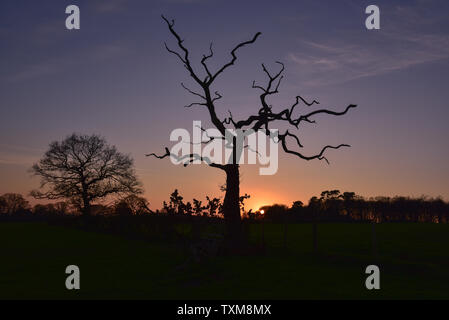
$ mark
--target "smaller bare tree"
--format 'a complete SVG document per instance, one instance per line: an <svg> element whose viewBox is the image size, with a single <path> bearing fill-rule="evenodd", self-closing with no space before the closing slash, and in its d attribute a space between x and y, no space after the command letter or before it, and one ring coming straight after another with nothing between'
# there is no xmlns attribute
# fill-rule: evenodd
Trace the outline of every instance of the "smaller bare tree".
<svg viewBox="0 0 449 320"><path fill-rule="evenodd" d="M8 214L10 215L26 210L30 208L29 202L26 200L24 198L21 194L11 193L7 193L0 196L0 213L4 214Z"/></svg>
<svg viewBox="0 0 449 320"><path fill-rule="evenodd" d="M124 209L134 215L140 215L144 214L153 213L153 211L149 208L149 204L148 200L140 196L133 194L131 194L122 199L117 200L117 201L114 205L116 211L120 211L120 209Z"/></svg>
<svg viewBox="0 0 449 320"><path fill-rule="evenodd" d="M118 152L115 146L109 146L104 139L96 135L81 135L73 134L61 142L52 142L49 149L38 163L34 164L31 170L35 175L41 177L41 187L44 191L32 190L31 195L38 199L67 199L78 204L85 215L91 215L91 203L105 198L109 196L118 195L137 194L142 193L141 185L135 176L132 157Z"/></svg>

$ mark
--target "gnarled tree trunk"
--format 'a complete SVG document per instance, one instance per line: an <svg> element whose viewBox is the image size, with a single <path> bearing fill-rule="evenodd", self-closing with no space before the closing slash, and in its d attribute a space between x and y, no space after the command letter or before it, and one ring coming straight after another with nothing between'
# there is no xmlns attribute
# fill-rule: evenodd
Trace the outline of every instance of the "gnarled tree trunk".
<svg viewBox="0 0 449 320"><path fill-rule="evenodd" d="M243 234L242 233L242 223L240 213L239 196L240 198L239 187L239 164L228 164L225 166L226 178L226 191L224 200L223 205L223 212L225 221L226 229L226 238L228 245L233 246L237 245L241 242Z"/></svg>
<svg viewBox="0 0 449 320"><path fill-rule="evenodd" d="M87 191L84 190L88 188L82 188L84 189L82 193L82 197L83 203L82 212L84 216L90 216L91 212L91 209L89 197Z"/></svg>

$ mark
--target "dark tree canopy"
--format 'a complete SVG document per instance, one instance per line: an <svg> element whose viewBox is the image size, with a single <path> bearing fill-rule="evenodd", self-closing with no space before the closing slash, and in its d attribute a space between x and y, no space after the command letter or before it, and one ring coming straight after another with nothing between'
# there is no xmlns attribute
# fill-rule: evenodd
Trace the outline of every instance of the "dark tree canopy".
<svg viewBox="0 0 449 320"><path fill-rule="evenodd" d="M119 195L138 194L142 192L141 185L137 179L133 167L133 159L129 156L118 152L115 146L109 146L104 138L94 135L81 135L73 134L60 142L56 141L51 143L49 149L38 163L34 164L31 170L35 175L41 177L41 190L33 190L30 195L39 199L67 199L79 205L84 214L90 214L91 203L113 195Z"/></svg>

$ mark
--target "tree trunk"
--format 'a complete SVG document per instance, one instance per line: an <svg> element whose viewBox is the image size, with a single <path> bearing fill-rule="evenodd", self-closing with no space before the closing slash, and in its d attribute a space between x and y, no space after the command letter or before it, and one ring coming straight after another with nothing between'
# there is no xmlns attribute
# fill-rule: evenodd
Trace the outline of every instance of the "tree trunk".
<svg viewBox="0 0 449 320"><path fill-rule="evenodd" d="M235 247L241 244L243 234L242 229L242 223L240 214L239 195L239 168L238 164L228 164L225 166L226 178L226 191L224 200L223 205L223 212L225 221L226 229L226 238L228 245Z"/></svg>
<svg viewBox="0 0 449 320"><path fill-rule="evenodd" d="M91 208L89 199L87 194L85 193L84 192L82 197L83 199L83 205L82 212L84 216L90 216L91 212Z"/></svg>

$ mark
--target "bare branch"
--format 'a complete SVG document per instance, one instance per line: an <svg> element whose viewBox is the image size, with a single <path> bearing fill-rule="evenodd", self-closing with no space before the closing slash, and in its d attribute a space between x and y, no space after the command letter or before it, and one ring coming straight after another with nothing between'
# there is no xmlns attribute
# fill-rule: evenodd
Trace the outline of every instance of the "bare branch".
<svg viewBox="0 0 449 320"><path fill-rule="evenodd" d="M213 77L205 61L213 56L212 43L211 41L210 46L210 53L207 55L203 55L202 60L201 58L201 63L206 71L208 76L205 78L204 82L206 82Z"/></svg>
<svg viewBox="0 0 449 320"><path fill-rule="evenodd" d="M195 153L187 154L189 155L184 155L180 157L174 154L170 153L169 149L165 146L165 154L161 155L160 156L154 153L148 154L145 155L148 156L153 156L159 159L162 159L166 157L172 157L176 160L180 162L184 161L182 160L188 160L182 164L185 167L189 165L189 164L196 160L200 160L205 162L205 163L211 167L218 168L224 170L225 170L226 167L224 165L213 163L208 157L204 157L201 155Z"/></svg>
<svg viewBox="0 0 449 320"><path fill-rule="evenodd" d="M296 135L289 133L288 129L285 134L287 136L293 137L297 143L297 144L301 149L303 146L300 142L298 137Z"/></svg>
<svg viewBox="0 0 449 320"><path fill-rule="evenodd" d="M261 32L257 32L252 39L244 42L242 42L235 47L231 52L232 57L231 61L222 66L209 80L208 82L209 84L213 82L217 76L223 72L226 69L232 65L233 65L237 58L236 53L238 49L246 45L254 43L261 34Z"/></svg>
<svg viewBox="0 0 449 320"><path fill-rule="evenodd" d="M183 107L188 108L195 106L207 106L207 104L205 103L194 102L192 103L188 104L190 105L186 105Z"/></svg>
<svg viewBox="0 0 449 320"><path fill-rule="evenodd" d="M157 154L153 153L144 155L148 157L149 157L153 156L159 159L162 159L168 156L170 156L170 152L168 148L166 146L165 148L165 154L158 156Z"/></svg>
<svg viewBox="0 0 449 320"><path fill-rule="evenodd" d="M232 114L230 110L228 110L229 116L229 117L224 119L222 122L224 124L228 124L232 123L234 126L235 127L236 127L236 123L233 119L233 118Z"/></svg>
<svg viewBox="0 0 449 320"><path fill-rule="evenodd" d="M336 116L340 116L343 115L347 113L349 109L357 107L357 105L350 104L352 105L348 105L344 111L340 112L324 109L316 110L305 115L300 116L298 119L292 121L294 122L296 126L302 121L305 121L314 123L315 122L309 119L309 118L314 115L319 114L323 114L321 113L328 114Z"/></svg>
<svg viewBox="0 0 449 320"><path fill-rule="evenodd" d="M176 31L175 31L173 27L174 25L174 20L168 21L170 20L166 19L162 14L161 16L165 22L166 22L169 29L172 34L176 39L178 44L178 46L184 53L184 57L183 57L178 53L172 50L168 49L167 44L166 46L167 50L172 53L177 55L181 60L184 64L185 68L190 72L190 74L195 81L199 84L203 86L204 84L199 78L194 71L191 65L189 58L189 52L185 46L183 45L183 41Z"/></svg>
<svg viewBox="0 0 449 320"><path fill-rule="evenodd" d="M166 43L165 41L164 44L167 51L175 55L185 64L186 64L186 62L181 56L179 53L169 48L167 44Z"/></svg>
<svg viewBox="0 0 449 320"><path fill-rule="evenodd" d="M255 84L255 79L252 84L252 88L256 88L261 90L264 91L265 91L265 88L264 88L260 86Z"/></svg>
<svg viewBox="0 0 449 320"><path fill-rule="evenodd" d="M286 137L289 136L295 136L291 134L288 134L288 130L285 134L281 135L278 136L279 140L280 141L283 148L284 152L295 155L305 160L314 160L312 159L325 160L329 165L329 163L328 159L324 156L324 152L328 149L338 149L342 147L350 147L350 145L346 144L341 144L337 146L334 146L328 145L322 148L322 150L318 154L311 156L306 156L296 151L289 149L286 142ZM299 143L299 140L296 141Z"/></svg>
<svg viewBox="0 0 449 320"><path fill-rule="evenodd" d="M215 91L215 95L217 95L210 101L214 102L222 98L222 95L217 91Z"/></svg>
<svg viewBox="0 0 449 320"><path fill-rule="evenodd" d="M250 147L252 146L246 145L242 147L244 148L242 149L247 149L251 151L252 152L256 153L257 155L261 156L261 154L256 150L252 148Z"/></svg>
<svg viewBox="0 0 449 320"><path fill-rule="evenodd" d="M200 97L205 100L207 100L206 97L205 97L202 95L198 93L193 91L188 88L181 82L181 86L187 91L193 95L199 96Z"/></svg>
<svg viewBox="0 0 449 320"><path fill-rule="evenodd" d="M200 130L204 132L207 138L209 138L210 139L206 141L202 141L199 143L190 142L191 145L195 145L204 144L204 145L208 144L216 139L226 140L225 139L223 136L210 136L208 132L202 127L198 125L196 127L200 128Z"/></svg>
<svg viewBox="0 0 449 320"><path fill-rule="evenodd" d="M310 103L309 103L303 98L299 95L297 97L296 95L296 100L294 104L292 105L288 114L287 118L291 121L291 117L293 113L295 107L299 104L299 100L300 100L305 104L308 106L310 106L314 104L319 104L319 102L315 100L314 100ZM295 125L296 127L298 126L294 123L291 124ZM307 121L310 122L314 122L312 121Z"/></svg>
<svg viewBox="0 0 449 320"><path fill-rule="evenodd" d="M302 102L308 106L310 106L314 104L318 104L320 103L316 100L314 100L311 102L310 103L305 100L305 99L300 96L297 96L296 99L298 99L298 98L302 100Z"/></svg>
<svg viewBox="0 0 449 320"><path fill-rule="evenodd" d="M264 72L265 72L269 79L269 81L266 88L263 87L255 84L255 81L253 81L252 86L252 88L256 88L261 90L264 92L261 96L261 98L266 96L267 95L278 93L278 89L281 81L284 78L281 75L285 68L283 63L276 61L276 63L281 65L281 69L279 71L276 75L272 76L265 66L266 65L262 64L262 68ZM276 86L274 90L271 90L272 85L275 80L278 80Z"/></svg>

